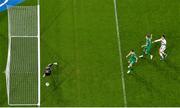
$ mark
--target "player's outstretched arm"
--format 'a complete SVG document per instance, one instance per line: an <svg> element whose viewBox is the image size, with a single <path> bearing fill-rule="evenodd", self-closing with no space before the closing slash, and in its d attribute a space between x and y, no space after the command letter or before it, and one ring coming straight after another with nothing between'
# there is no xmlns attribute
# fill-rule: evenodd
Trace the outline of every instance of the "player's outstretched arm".
<svg viewBox="0 0 180 108"><path fill-rule="evenodd" d="M136 64L138 61L138 57L136 55Z"/></svg>
<svg viewBox="0 0 180 108"><path fill-rule="evenodd" d="M142 48L146 46L147 45L141 45Z"/></svg>
<svg viewBox="0 0 180 108"><path fill-rule="evenodd" d="M127 59L130 55L131 53L131 50L126 56Z"/></svg>
<svg viewBox="0 0 180 108"><path fill-rule="evenodd" d="M155 40L151 43L155 43L161 41L163 39L158 39L156 40Z"/></svg>
<svg viewBox="0 0 180 108"><path fill-rule="evenodd" d="M152 40L152 35L154 34L151 34L151 38Z"/></svg>

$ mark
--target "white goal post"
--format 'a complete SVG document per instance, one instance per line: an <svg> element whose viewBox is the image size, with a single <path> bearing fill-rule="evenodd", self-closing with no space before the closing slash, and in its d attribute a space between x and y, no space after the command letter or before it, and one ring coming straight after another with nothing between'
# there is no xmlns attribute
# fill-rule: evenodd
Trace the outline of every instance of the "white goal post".
<svg viewBox="0 0 180 108"><path fill-rule="evenodd" d="M7 88L8 104L11 106L40 106L40 9L39 2L37 6L15 6L8 9L8 40L8 53L6 71L6 82Z"/></svg>

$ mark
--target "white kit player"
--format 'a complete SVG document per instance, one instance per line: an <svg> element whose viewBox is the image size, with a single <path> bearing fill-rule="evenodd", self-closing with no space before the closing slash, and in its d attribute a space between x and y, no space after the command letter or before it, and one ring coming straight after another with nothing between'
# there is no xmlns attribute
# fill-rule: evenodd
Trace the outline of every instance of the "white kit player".
<svg viewBox="0 0 180 108"><path fill-rule="evenodd" d="M161 42L161 46L159 50L159 54L161 58L160 59L160 60L164 60L167 56L167 54L165 53L167 42L165 38L165 34L164 36L163 34L161 38L154 41L151 43Z"/></svg>

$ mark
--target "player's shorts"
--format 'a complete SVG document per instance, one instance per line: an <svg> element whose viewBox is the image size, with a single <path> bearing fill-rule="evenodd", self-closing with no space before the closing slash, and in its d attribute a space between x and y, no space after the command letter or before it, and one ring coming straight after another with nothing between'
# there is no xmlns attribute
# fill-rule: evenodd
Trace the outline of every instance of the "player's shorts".
<svg viewBox="0 0 180 108"><path fill-rule="evenodd" d="M145 49L145 54L150 54L151 47L149 45L148 47L145 47L144 51Z"/></svg>
<svg viewBox="0 0 180 108"><path fill-rule="evenodd" d="M163 44L160 48L160 52L164 52L166 50L166 46L164 45Z"/></svg>
<svg viewBox="0 0 180 108"><path fill-rule="evenodd" d="M134 63L135 65L136 60L131 60L130 58L129 63L133 65Z"/></svg>
<svg viewBox="0 0 180 108"><path fill-rule="evenodd" d="M45 72L44 72L46 76L50 76L51 74L51 69L49 68L50 69L45 69Z"/></svg>

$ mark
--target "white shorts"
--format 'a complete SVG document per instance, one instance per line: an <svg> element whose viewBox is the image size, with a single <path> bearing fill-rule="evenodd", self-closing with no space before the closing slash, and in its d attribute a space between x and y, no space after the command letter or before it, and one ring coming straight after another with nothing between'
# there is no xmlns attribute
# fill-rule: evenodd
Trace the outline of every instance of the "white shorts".
<svg viewBox="0 0 180 108"><path fill-rule="evenodd" d="M160 52L164 52L166 50L166 46L164 45L163 44L160 48Z"/></svg>

